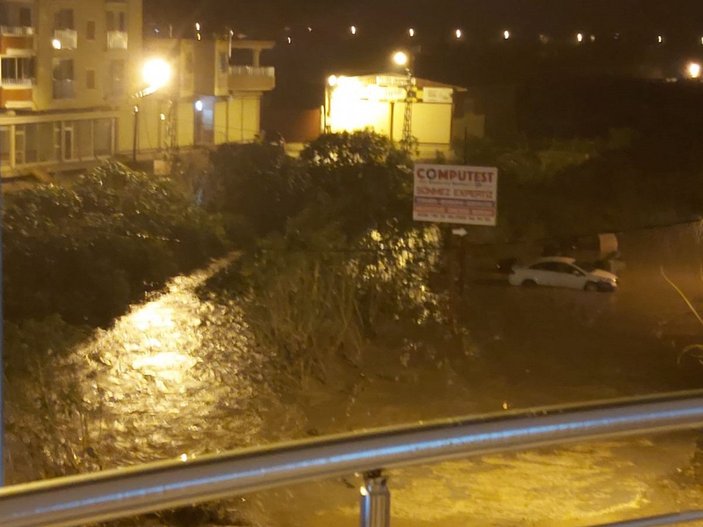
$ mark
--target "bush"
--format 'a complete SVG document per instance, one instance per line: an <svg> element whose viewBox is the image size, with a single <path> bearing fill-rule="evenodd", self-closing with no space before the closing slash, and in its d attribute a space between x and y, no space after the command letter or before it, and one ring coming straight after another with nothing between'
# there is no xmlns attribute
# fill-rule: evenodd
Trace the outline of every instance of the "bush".
<svg viewBox="0 0 703 527"><path fill-rule="evenodd" d="M4 280L7 319L38 318L58 314L68 322L101 325L122 313L129 303L139 299L145 291L159 287L173 274L191 269L224 250L224 232L218 220L195 208L170 180L134 172L117 163L107 163L83 176L70 188L44 185L8 195L4 215Z"/></svg>

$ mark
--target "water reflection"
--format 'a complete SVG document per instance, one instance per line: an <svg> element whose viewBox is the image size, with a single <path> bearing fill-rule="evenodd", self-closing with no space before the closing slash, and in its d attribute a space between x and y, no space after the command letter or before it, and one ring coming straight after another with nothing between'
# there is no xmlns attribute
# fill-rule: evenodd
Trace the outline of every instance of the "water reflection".
<svg viewBox="0 0 703 527"><path fill-rule="evenodd" d="M179 456L186 457L248 445L261 435L261 415L256 403L267 390L261 383L260 357L248 350L246 344L246 332L238 307L201 299L194 293L197 287L229 262L222 259L201 272L172 280L166 294L134 309L116 322L113 328L99 332L94 340L76 351L86 359L86 400L95 411L90 424L100 458L108 465L121 465Z"/></svg>

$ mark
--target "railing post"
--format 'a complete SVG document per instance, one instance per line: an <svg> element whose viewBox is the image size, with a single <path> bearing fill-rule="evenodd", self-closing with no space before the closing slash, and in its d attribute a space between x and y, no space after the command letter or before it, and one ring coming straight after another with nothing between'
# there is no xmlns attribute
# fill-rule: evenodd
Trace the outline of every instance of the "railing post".
<svg viewBox="0 0 703 527"><path fill-rule="evenodd" d="M364 484L361 488L360 509L360 527L390 527L390 492L386 484L387 478L383 476L380 470L364 473Z"/></svg>

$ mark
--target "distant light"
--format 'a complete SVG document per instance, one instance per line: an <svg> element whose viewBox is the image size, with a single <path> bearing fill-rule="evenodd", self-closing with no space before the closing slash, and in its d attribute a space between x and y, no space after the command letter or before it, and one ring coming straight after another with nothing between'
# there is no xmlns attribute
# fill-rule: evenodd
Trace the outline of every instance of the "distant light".
<svg viewBox="0 0 703 527"><path fill-rule="evenodd" d="M613 34L613 39L616 40L620 40L621 38L621 34L618 32L617 32Z"/></svg>
<svg viewBox="0 0 703 527"><path fill-rule="evenodd" d="M503 33L503 39L506 40L510 39L511 35L510 31L508 30L504 30Z"/></svg>
<svg viewBox="0 0 703 527"><path fill-rule="evenodd" d="M186 462L188 459L188 458L187 454L183 453L182 455L181 453L180 459L182 462Z"/></svg>
<svg viewBox="0 0 703 527"><path fill-rule="evenodd" d="M337 85L338 81L338 77L335 75L330 75L327 80L329 86L333 87Z"/></svg>
<svg viewBox="0 0 703 527"><path fill-rule="evenodd" d="M456 29L454 33L456 39L461 39L463 35L463 33L461 29Z"/></svg>
<svg viewBox="0 0 703 527"><path fill-rule="evenodd" d="M165 121L166 119L166 115L164 113L160 113L159 117L161 121Z"/></svg>
<svg viewBox="0 0 703 527"><path fill-rule="evenodd" d="M664 42L664 39L662 35L658 35L657 38L657 43L659 43L660 44Z"/></svg>
<svg viewBox="0 0 703 527"><path fill-rule="evenodd" d="M160 32L159 28L154 28L154 32L155 34L159 34Z"/></svg>
<svg viewBox="0 0 703 527"><path fill-rule="evenodd" d="M702 46L703 44L703 35L700 40L701 44Z"/></svg>
<svg viewBox="0 0 703 527"><path fill-rule="evenodd" d="M196 31L200 31L201 29L201 24L198 22L196 22L195 25L195 29Z"/></svg>
<svg viewBox="0 0 703 527"><path fill-rule="evenodd" d="M584 38L584 37L583 33L579 33L581 32L577 33L576 38L577 42L582 43Z"/></svg>
<svg viewBox="0 0 703 527"><path fill-rule="evenodd" d="M288 36L287 38L287 42L289 45L292 44L292 37Z"/></svg>
<svg viewBox="0 0 703 527"><path fill-rule="evenodd" d="M395 64L399 66L407 66L409 62L409 58L408 54L403 51L397 51L393 54L392 59Z"/></svg>
<svg viewBox="0 0 703 527"><path fill-rule="evenodd" d="M592 34L590 36L590 40L591 42L595 42L596 40L596 35Z"/></svg>
<svg viewBox="0 0 703 527"><path fill-rule="evenodd" d="M357 33L357 27L355 25L351 25L353 26L350 26L349 30L352 35L356 35Z"/></svg>
<svg viewBox="0 0 703 527"><path fill-rule="evenodd" d="M51 42L53 49L57 50L61 50L62 48L62 44L60 40L58 39L53 39Z"/></svg>
<svg viewBox="0 0 703 527"><path fill-rule="evenodd" d="M233 37L235 33L233 29L230 29L229 32L229 36L232 37Z"/></svg>
<svg viewBox="0 0 703 527"><path fill-rule="evenodd" d="M686 68L686 71L688 76L693 79L698 79L701 77L702 69L701 64L696 62L689 62Z"/></svg>
<svg viewBox="0 0 703 527"><path fill-rule="evenodd" d="M545 44L549 42L549 37L545 34L541 33L543 34L539 34L538 40L539 38L540 43Z"/></svg>
<svg viewBox="0 0 703 527"><path fill-rule="evenodd" d="M204 107L202 100L196 100L194 104L195 110L198 112L202 112Z"/></svg>
<svg viewBox="0 0 703 527"><path fill-rule="evenodd" d="M409 28L408 30L408 34L411 38L415 36L415 29L413 28Z"/></svg>
<svg viewBox="0 0 703 527"><path fill-rule="evenodd" d="M312 32L312 27L310 26L308 26L307 29L308 32Z"/></svg>

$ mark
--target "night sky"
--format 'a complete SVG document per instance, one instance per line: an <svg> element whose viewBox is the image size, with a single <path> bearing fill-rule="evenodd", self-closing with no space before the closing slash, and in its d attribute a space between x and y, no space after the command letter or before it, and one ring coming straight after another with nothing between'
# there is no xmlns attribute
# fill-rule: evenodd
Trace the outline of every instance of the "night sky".
<svg viewBox="0 0 703 527"><path fill-rule="evenodd" d="M630 34L654 32L676 33L681 32L703 33L703 2L690 0L409 0L402 1L374 0L144 0L148 21L178 23L198 19L211 27L234 26L244 31L268 32L272 37L286 27L324 24L329 27L356 24L371 34L402 29L412 24L432 33L463 25L469 32L495 31L507 26L517 32L569 32L577 30L619 32Z"/></svg>

